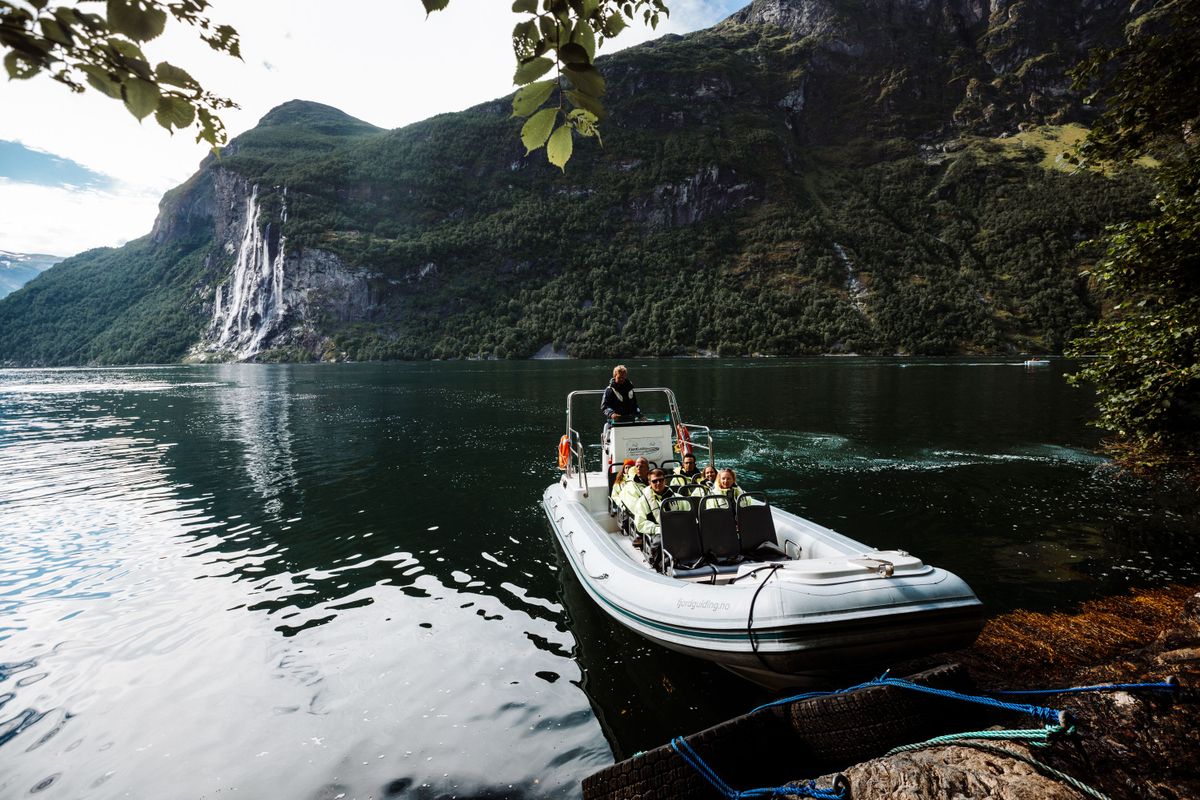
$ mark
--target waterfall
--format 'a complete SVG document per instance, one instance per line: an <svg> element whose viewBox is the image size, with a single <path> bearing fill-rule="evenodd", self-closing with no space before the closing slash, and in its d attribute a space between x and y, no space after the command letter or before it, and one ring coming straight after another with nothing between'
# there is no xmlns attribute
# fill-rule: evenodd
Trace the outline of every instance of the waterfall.
<svg viewBox="0 0 1200 800"><path fill-rule="evenodd" d="M846 286L850 295L851 300L860 313L865 313L865 299L868 291L857 275L856 267L843 248L839 243L834 243L833 246L839 258L842 262L846 270L847 276Z"/></svg>
<svg viewBox="0 0 1200 800"><path fill-rule="evenodd" d="M287 214L285 186L282 194L283 204L279 223L260 224L261 210L257 196L259 188L255 185L246 204L241 239L230 275L216 290L212 318L206 339L209 350L230 352L237 360L249 358L261 351L266 340L276 332L288 309L284 291L285 238L280 231Z"/></svg>

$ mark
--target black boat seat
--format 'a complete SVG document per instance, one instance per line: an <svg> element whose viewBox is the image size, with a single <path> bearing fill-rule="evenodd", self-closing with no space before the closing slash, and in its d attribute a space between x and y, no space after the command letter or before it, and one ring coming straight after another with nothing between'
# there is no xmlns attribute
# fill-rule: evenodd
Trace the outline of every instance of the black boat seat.
<svg viewBox="0 0 1200 800"><path fill-rule="evenodd" d="M702 551L711 564L720 566L734 564L742 560L734 509L725 496L708 494L700 498L697 517Z"/></svg>
<svg viewBox="0 0 1200 800"><path fill-rule="evenodd" d="M674 565L676 574L694 569L702 563L705 553L701 546L700 536L696 513L696 498L674 495L664 499L659 513L662 536L661 544L664 551L669 554Z"/></svg>
<svg viewBox="0 0 1200 800"><path fill-rule="evenodd" d="M741 554L746 557L758 560L789 560L787 554L779 547L772 514L768 499L764 492L745 492L737 501L736 518Z"/></svg>

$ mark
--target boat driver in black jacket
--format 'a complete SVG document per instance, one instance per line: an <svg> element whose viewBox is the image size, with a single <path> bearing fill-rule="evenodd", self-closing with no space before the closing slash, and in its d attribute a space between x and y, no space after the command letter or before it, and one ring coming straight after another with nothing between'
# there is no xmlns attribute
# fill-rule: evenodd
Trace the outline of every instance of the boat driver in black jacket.
<svg viewBox="0 0 1200 800"><path fill-rule="evenodd" d="M636 400L634 387L628 379L628 371L624 365L619 365L613 368L613 376L603 395L602 404L602 411L607 420L612 421L632 421L642 416Z"/></svg>

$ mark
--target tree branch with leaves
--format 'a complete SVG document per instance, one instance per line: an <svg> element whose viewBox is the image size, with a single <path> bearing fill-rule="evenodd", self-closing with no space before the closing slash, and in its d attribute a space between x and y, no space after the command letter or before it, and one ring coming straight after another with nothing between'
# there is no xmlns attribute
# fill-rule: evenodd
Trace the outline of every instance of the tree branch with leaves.
<svg viewBox="0 0 1200 800"><path fill-rule="evenodd" d="M216 51L240 58L239 34L230 26L213 24L207 16L208 0L175 0L166 3L153 0L105 0L103 14L83 10L88 6L100 6L99 0L74 5L52 5L46 0L28 0L21 4L0 0L0 44L7 50L2 61L10 80L24 80L43 73L77 93L89 86L123 103L139 121L150 115L168 132L196 127L197 139L216 147L226 142L226 132L218 113L237 106L232 100L208 92L184 69L165 61L152 66L141 45L162 35L169 18L198 29L200 38Z"/></svg>
<svg viewBox="0 0 1200 800"><path fill-rule="evenodd" d="M152 66L141 46L161 35L169 19L193 27L212 49L240 59L240 41L236 29L210 21L208 0L82 0L74 5L50 4L49 0L0 0L0 49L9 80L25 80L43 73L77 93L89 86L123 103L139 121L150 115L169 132L195 127L197 139L217 148L228 140L219 112L237 107L233 100L209 92L183 68L164 61ZM669 13L664 0L515 0L512 11L525 18L511 32L517 66L513 83L520 88L513 102L513 116L528 118L520 134L528 153L545 146L549 161L562 169L572 155L574 134L599 140L599 123L604 117L605 80L594 64L598 47L621 33L637 17L653 28ZM427 14L445 8L451 0L421 0ZM555 78L539 80L553 70Z"/></svg>
<svg viewBox="0 0 1200 800"><path fill-rule="evenodd" d="M669 11L661 0L515 0L512 11L531 15L516 25L512 34L514 53L518 63L513 82L521 88L513 99L513 117L528 118L521 131L521 139L529 154L545 145L548 161L563 169L573 153L573 133L599 140L599 122L607 115L601 99L606 89L604 78L594 64L598 47L619 34L637 14L654 29ZM537 80L552 70L556 73L553 79Z"/></svg>

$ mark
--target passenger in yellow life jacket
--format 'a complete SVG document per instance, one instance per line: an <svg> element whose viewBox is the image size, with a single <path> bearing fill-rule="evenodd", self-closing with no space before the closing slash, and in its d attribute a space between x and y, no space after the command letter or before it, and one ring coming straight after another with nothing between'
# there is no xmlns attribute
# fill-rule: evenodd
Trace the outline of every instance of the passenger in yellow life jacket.
<svg viewBox="0 0 1200 800"><path fill-rule="evenodd" d="M719 471L717 476L716 483L710 490L710 494L715 494L725 498L732 508L744 493L742 489L736 485L736 475L733 470L728 468Z"/></svg>
<svg viewBox="0 0 1200 800"><path fill-rule="evenodd" d="M618 507L623 506L633 514L643 491L648 485L649 463L645 457L640 457L634 461L632 466L626 468L620 496L619 497Z"/></svg>
<svg viewBox="0 0 1200 800"><path fill-rule="evenodd" d="M635 510L635 528L639 537L656 536L661 535L661 520L660 515L662 502L675 493L667 484L664 472L660 469L655 469L649 472L649 486L644 489ZM635 539L634 546L639 547L641 542Z"/></svg>
<svg viewBox="0 0 1200 800"><path fill-rule="evenodd" d="M683 457L681 466L676 468L675 473L667 480L670 486L674 487L698 481L701 474L697 466L695 456L691 454L688 454Z"/></svg>
<svg viewBox="0 0 1200 800"><path fill-rule="evenodd" d="M625 459L622 468L616 475L610 493L610 498L614 506L619 510L623 504L624 483L629 477L629 470L633 467L635 463L634 459Z"/></svg>

